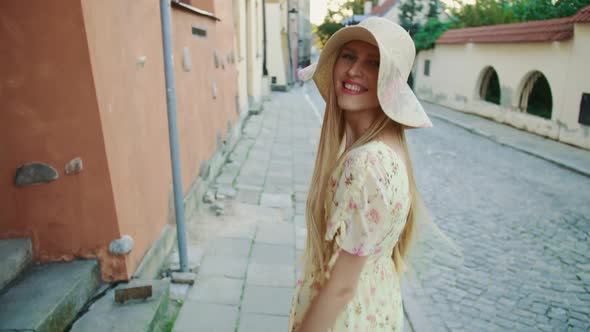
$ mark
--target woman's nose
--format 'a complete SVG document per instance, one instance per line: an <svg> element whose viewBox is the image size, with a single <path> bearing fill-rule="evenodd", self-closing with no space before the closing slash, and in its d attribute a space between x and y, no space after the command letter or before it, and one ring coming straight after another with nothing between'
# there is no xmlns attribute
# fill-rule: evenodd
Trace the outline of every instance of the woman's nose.
<svg viewBox="0 0 590 332"><path fill-rule="evenodd" d="M360 61L354 61L350 66L348 70L348 74L351 76L359 76L361 73L362 72L361 63Z"/></svg>

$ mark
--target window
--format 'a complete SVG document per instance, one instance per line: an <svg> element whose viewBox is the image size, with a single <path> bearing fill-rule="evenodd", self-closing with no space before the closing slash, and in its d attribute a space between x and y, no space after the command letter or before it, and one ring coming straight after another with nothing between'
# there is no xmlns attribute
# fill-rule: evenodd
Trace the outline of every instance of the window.
<svg viewBox="0 0 590 332"><path fill-rule="evenodd" d="M425 60L424 65L424 76L430 76L430 60Z"/></svg>
<svg viewBox="0 0 590 332"><path fill-rule="evenodd" d="M193 36L200 37L206 37L207 35L207 31L206 29L194 26L192 28L192 32Z"/></svg>
<svg viewBox="0 0 590 332"><path fill-rule="evenodd" d="M580 112L578 122L585 125L590 125L590 93L583 93L582 96L580 106Z"/></svg>

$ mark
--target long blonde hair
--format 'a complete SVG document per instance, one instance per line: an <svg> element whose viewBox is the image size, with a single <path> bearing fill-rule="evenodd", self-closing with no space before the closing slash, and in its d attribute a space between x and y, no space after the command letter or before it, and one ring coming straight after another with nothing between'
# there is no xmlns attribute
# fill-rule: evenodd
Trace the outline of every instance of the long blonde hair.
<svg viewBox="0 0 590 332"><path fill-rule="evenodd" d="M411 203L406 223L392 254L392 258L395 264L396 271L400 276L405 269L404 259L410 243L416 214L415 202L417 201L417 191L404 132L402 125L393 121L382 112L378 118L365 132L361 137L339 156L341 144L344 138L345 128L345 122L342 110L338 107L334 90L332 85L329 95L329 99L326 105L314 169L313 175L308 193L306 210L307 238L304 256L304 270L306 274L317 275L320 279L326 275L319 272L326 270L328 262L333 253L333 243L324 240L327 231L326 206L331 200L329 196L328 182L332 173L344 159L348 151L369 142L377 137L387 126L392 126L404 154L403 158L408 171L409 187L411 198Z"/></svg>

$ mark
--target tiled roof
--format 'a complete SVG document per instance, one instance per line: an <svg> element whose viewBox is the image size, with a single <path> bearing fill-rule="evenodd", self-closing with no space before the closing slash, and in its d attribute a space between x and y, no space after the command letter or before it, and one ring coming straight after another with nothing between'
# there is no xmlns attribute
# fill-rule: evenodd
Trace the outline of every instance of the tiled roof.
<svg viewBox="0 0 590 332"><path fill-rule="evenodd" d="M383 15L392 7L399 1L397 0L387 0L380 5L381 6L374 6L371 12L372 15L381 16Z"/></svg>
<svg viewBox="0 0 590 332"><path fill-rule="evenodd" d="M526 22L522 23L506 24L449 30L442 34L436 42L438 44L479 43L507 43L530 42L546 42L567 40L573 37L573 27L575 23L583 23L590 22L590 6L586 6L580 10L573 16L564 18Z"/></svg>
<svg viewBox="0 0 590 332"><path fill-rule="evenodd" d="M572 21L575 23L590 23L590 5L585 7L580 10L572 17Z"/></svg>
<svg viewBox="0 0 590 332"><path fill-rule="evenodd" d="M511 24L507 24L448 30L439 37L436 42L438 44L448 44L467 43L471 42L476 43L505 43L528 42L538 42L557 41L569 39L573 36L573 23L570 17L564 18Z"/></svg>

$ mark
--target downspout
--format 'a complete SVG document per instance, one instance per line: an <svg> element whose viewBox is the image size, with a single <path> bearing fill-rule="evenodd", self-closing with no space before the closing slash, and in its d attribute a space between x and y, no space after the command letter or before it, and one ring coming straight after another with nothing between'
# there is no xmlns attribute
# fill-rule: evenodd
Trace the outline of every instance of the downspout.
<svg viewBox="0 0 590 332"><path fill-rule="evenodd" d="M268 76L267 63L267 43L266 22L266 0L262 0L263 20L263 76Z"/></svg>
<svg viewBox="0 0 590 332"><path fill-rule="evenodd" d="M290 0L287 0L287 42L289 57L289 75L288 84L292 84L293 82L293 61L292 57L291 38L291 33L290 10L289 8Z"/></svg>
<svg viewBox="0 0 590 332"><path fill-rule="evenodd" d="M184 200L182 186L180 157L176 110L176 96L174 76L172 40L171 13L170 0L160 0L161 18L163 45L163 53L165 72L166 93L170 148L173 180L174 201L177 232L177 238L180 266L181 272L188 272L188 262L185 225Z"/></svg>

